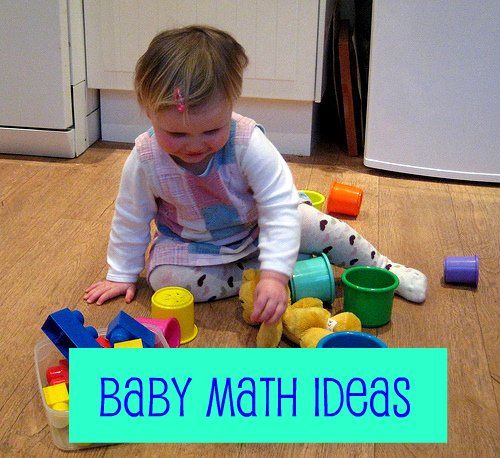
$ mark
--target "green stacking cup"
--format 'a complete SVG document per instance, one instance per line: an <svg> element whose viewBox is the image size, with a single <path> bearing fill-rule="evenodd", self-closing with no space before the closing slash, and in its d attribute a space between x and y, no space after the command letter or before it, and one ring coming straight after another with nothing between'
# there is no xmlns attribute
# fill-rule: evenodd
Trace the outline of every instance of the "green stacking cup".
<svg viewBox="0 0 500 458"><path fill-rule="evenodd" d="M304 260L297 261L290 280L290 286L292 302L296 302L300 299L307 297L314 297L331 304L335 297L335 285L332 267L326 254L323 253L319 256Z"/></svg>
<svg viewBox="0 0 500 458"><path fill-rule="evenodd" d="M341 277L344 290L344 311L353 312L360 320L363 327L369 328L382 326L388 323L391 319L392 308L395 291L399 284L399 279L394 273L382 268L367 266L357 266L345 270Z"/></svg>

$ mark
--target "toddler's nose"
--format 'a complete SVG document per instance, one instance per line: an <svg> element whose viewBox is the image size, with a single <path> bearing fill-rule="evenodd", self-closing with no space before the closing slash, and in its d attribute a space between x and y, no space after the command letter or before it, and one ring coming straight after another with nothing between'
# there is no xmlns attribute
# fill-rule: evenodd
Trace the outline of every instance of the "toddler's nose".
<svg viewBox="0 0 500 458"><path fill-rule="evenodd" d="M189 153L194 154L196 154L202 152L206 149L206 146L203 141L199 140L196 140L189 143L187 150L188 148Z"/></svg>

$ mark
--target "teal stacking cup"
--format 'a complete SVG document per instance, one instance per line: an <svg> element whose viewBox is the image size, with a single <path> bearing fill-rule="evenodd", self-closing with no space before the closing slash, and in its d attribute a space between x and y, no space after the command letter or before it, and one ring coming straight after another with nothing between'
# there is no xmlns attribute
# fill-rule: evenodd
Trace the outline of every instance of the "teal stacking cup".
<svg viewBox="0 0 500 458"><path fill-rule="evenodd" d="M371 266L357 266L345 270L341 277L344 291L344 311L351 312L355 314L360 320L363 327L369 328L382 326L388 323L391 319L393 301L395 291L399 284L399 279L395 274L385 269Z"/></svg>
<svg viewBox="0 0 500 458"><path fill-rule="evenodd" d="M300 299L307 297L314 297L331 304L335 297L335 288L334 277L331 265L326 254L322 253L320 256L310 258L305 260L297 261L290 280L290 286L292 302L296 302Z"/></svg>

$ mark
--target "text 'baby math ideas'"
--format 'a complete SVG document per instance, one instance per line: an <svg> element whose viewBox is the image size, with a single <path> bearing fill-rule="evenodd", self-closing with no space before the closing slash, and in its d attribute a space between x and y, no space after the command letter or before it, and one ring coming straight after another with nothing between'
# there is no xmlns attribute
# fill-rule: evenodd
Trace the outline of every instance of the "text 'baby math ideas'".
<svg viewBox="0 0 500 458"><path fill-rule="evenodd" d="M114 377L100 377L100 396L99 417L127 416L131 418L175 416L184 417L192 415L210 417L274 417L295 416L334 417L339 415L405 418L411 413L411 386L409 378L402 376L388 378L383 376L370 378L352 377L345 380L340 378L330 377L287 378L279 377L244 377L240 378L222 377L213 377L205 386L193 388L196 382L194 378L130 377L120 381ZM196 397L190 395L196 391Z"/></svg>

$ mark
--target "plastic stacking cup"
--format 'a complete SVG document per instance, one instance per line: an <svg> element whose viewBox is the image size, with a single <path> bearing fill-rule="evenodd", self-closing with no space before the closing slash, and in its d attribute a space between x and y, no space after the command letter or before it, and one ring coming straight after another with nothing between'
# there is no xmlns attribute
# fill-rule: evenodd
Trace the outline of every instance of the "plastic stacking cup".
<svg viewBox="0 0 500 458"><path fill-rule="evenodd" d="M352 186L336 182L333 182L331 186L327 202L327 211L329 214L338 213L353 216L357 216L359 213L363 197L363 190L359 188Z"/></svg>
<svg viewBox="0 0 500 458"><path fill-rule="evenodd" d="M450 256L445 258L444 263L444 279L446 283L451 283L468 284L477 287L479 276L479 260L478 256L464 256L460 257Z"/></svg>
<svg viewBox="0 0 500 458"><path fill-rule="evenodd" d="M333 272L328 258L323 252L321 256L299 261L296 264L290 280L290 286L292 302L295 302L304 297L314 297L331 304L335 297L335 288Z"/></svg>
<svg viewBox="0 0 500 458"><path fill-rule="evenodd" d="M380 339L370 334L362 332L344 331L327 335L318 342L317 348L387 348L387 345Z"/></svg>
<svg viewBox="0 0 500 458"><path fill-rule="evenodd" d="M363 327L378 327L387 324L391 319L392 308L395 291L399 284L399 279L394 273L382 268L367 266L358 266L345 270L341 277L344 288L344 311L353 312L360 320Z"/></svg>
<svg viewBox="0 0 500 458"><path fill-rule="evenodd" d="M323 205L325 201L325 196L318 192L309 190L300 190L302 191L299 191L304 193L308 196L312 203L313 207L321 211L323 207Z"/></svg>
<svg viewBox="0 0 500 458"><path fill-rule="evenodd" d="M180 324L181 332L181 338L180 343L184 344L194 339L198 333L198 329L194 322L194 298L190 291L180 287L166 287L158 290L154 293L151 300L152 306L152 318L161 319L176 318Z"/></svg>
<svg viewBox="0 0 500 458"><path fill-rule="evenodd" d="M177 348L180 346L181 332L179 321L175 318L160 319L154 318L140 317L136 317L136 320L140 323L144 325L150 325L155 326L160 329L168 344L169 348Z"/></svg>

